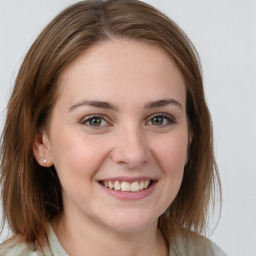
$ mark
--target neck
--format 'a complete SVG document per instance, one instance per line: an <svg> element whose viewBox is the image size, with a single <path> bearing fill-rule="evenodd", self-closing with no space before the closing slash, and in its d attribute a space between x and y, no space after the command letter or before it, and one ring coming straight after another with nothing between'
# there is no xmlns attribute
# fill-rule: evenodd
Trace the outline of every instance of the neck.
<svg viewBox="0 0 256 256"><path fill-rule="evenodd" d="M86 220L86 224L77 223L75 220L69 221L69 219L63 216L52 223L53 228L63 247L70 256L86 255L94 256L103 255L108 256L112 255L135 256L142 256L146 255L153 256L168 256L168 247L161 232L157 227L157 223L152 224L143 230L132 232L126 232L114 231L107 227L103 227Z"/></svg>

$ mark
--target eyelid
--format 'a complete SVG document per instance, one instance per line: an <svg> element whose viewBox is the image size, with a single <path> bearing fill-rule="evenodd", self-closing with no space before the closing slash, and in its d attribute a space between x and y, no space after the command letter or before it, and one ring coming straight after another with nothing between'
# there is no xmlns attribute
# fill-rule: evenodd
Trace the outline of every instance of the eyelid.
<svg viewBox="0 0 256 256"><path fill-rule="evenodd" d="M82 118L80 122L82 122L82 123L87 121L93 118L101 118L105 119L105 115L99 114L90 114L92 115L88 115Z"/></svg>
<svg viewBox="0 0 256 256"><path fill-rule="evenodd" d="M94 129L100 129L104 127L109 126L111 125L111 121L106 115L102 114L93 114L86 116L81 119L80 122L81 124L85 124L86 126L86 122L87 122L94 118L101 118L108 124L101 126L93 126L87 125L87 127ZM169 124L161 125L158 127L163 126L161 127L171 125L177 123L176 119L171 115L166 113L160 112L159 113L155 113L150 115L146 118L146 125L150 120L151 122L152 118L157 117L165 118L168 120Z"/></svg>
<svg viewBox="0 0 256 256"><path fill-rule="evenodd" d="M99 118L103 119L108 125L110 123L109 118L106 118L108 117L102 114L93 114L82 118L80 122L82 124L87 124L85 123L94 118ZM109 125L98 126L100 127L87 125L87 127L89 127L93 129L98 129L102 128L106 126L107 126Z"/></svg>
<svg viewBox="0 0 256 256"><path fill-rule="evenodd" d="M155 113L149 116L148 115L147 122L149 122L152 118L156 117L160 117L168 119L168 121L172 124L173 124L177 123L176 119L171 115L166 113L160 112L159 113Z"/></svg>

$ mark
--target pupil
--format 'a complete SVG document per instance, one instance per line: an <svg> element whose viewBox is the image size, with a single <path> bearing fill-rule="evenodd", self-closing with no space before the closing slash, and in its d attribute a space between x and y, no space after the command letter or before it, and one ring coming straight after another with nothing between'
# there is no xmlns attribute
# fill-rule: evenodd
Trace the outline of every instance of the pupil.
<svg viewBox="0 0 256 256"><path fill-rule="evenodd" d="M94 118L89 121L90 125L95 126L100 126L101 124L101 119L99 118Z"/></svg>
<svg viewBox="0 0 256 256"><path fill-rule="evenodd" d="M160 117L154 117L153 119L153 123L157 125L161 125L163 122L162 118Z"/></svg>

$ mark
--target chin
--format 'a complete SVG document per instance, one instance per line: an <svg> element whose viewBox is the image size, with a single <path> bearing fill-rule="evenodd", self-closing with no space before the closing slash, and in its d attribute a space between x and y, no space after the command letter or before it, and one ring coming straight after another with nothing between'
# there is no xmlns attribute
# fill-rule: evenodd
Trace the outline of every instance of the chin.
<svg viewBox="0 0 256 256"><path fill-rule="evenodd" d="M107 225L114 231L120 232L123 233L129 233L138 232L146 230L150 227L153 226L157 226L157 224L158 218L150 218L143 215L137 215L137 216L133 214L126 214L123 216L116 216L115 214L115 218L111 220L108 220Z"/></svg>

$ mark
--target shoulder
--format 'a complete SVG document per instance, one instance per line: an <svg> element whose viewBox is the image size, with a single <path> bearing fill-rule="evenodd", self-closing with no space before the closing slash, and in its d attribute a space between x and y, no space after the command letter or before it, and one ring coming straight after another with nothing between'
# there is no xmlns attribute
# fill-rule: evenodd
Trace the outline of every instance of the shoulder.
<svg viewBox="0 0 256 256"><path fill-rule="evenodd" d="M214 256L227 256L220 247L217 247L219 246L214 243L215 242L210 241L212 247L214 252Z"/></svg>
<svg viewBox="0 0 256 256"><path fill-rule="evenodd" d="M170 245L171 250L169 255L172 256L183 256L187 255L192 256L226 256L226 255L217 245L207 238L203 236L194 233L187 236L181 236L177 238L176 239L176 240L171 242Z"/></svg>
<svg viewBox="0 0 256 256"><path fill-rule="evenodd" d="M15 237L12 238L6 241L0 245L0 256L43 256L43 254L39 252L36 248L34 243L28 243L22 242L19 238Z"/></svg>

